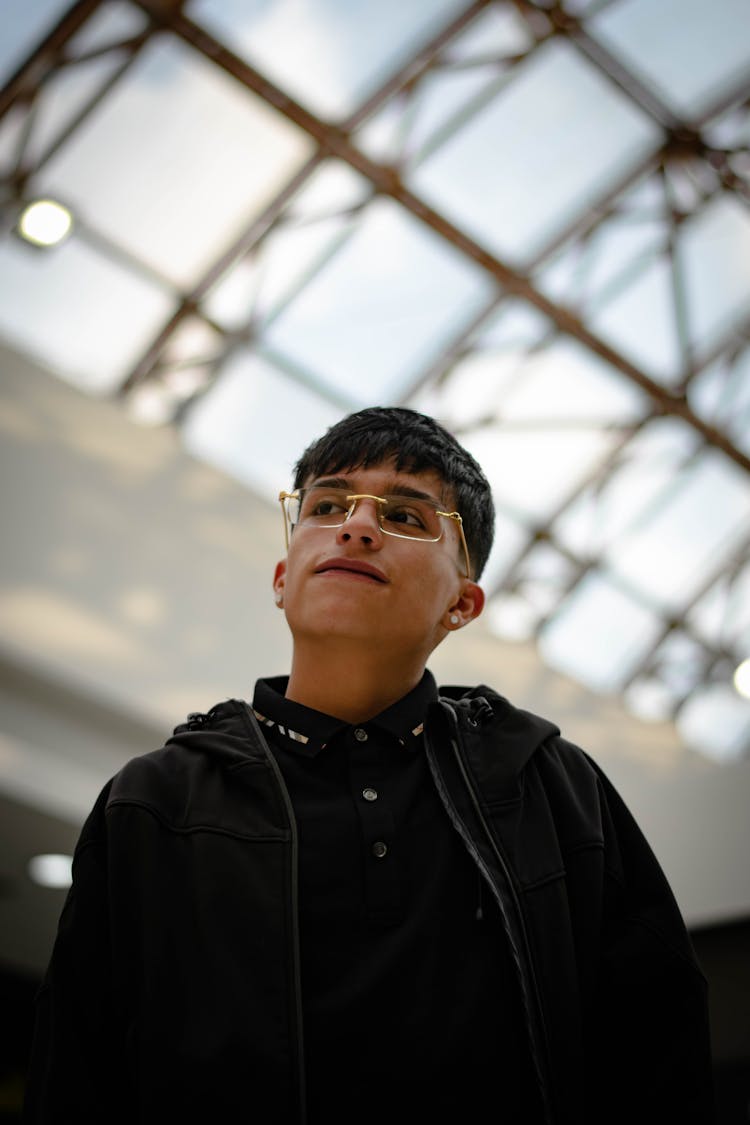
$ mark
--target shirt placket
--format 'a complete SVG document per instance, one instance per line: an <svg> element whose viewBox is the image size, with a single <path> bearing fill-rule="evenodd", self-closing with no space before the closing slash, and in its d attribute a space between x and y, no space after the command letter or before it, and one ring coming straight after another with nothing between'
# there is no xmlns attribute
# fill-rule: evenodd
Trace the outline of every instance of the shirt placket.
<svg viewBox="0 0 750 1125"><path fill-rule="evenodd" d="M349 742L350 779L353 798L360 822L363 844L364 906L365 918L373 924L394 925L401 919L403 907L404 858L400 853L387 773L381 749L378 744L384 735L363 724L352 728L347 735Z"/></svg>

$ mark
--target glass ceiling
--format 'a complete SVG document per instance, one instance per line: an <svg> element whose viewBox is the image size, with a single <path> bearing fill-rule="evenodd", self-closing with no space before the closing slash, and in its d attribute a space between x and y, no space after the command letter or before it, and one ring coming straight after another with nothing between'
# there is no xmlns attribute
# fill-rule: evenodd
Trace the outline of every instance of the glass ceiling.
<svg viewBox="0 0 750 1125"><path fill-rule="evenodd" d="M632 711L646 719L674 718L688 744L722 759L749 751L750 703L733 689L732 672L750 653L750 12L747 0L441 0L406 5L400 0L133 0L4 0L0 19L0 335L89 393L119 396L136 422L178 426L187 447L273 501L304 444L352 408L401 403L435 414L476 454L491 480L499 508L497 544L485 575L489 627L507 641L536 639L546 661L597 691L621 693ZM16 226L25 204L51 198L73 212L72 234L45 250L21 240Z"/></svg>

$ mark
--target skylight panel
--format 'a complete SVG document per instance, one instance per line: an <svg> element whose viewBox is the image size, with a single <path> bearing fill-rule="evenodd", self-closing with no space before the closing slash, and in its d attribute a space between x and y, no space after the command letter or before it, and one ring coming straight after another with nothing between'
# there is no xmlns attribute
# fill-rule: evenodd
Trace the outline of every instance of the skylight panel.
<svg viewBox="0 0 750 1125"><path fill-rule="evenodd" d="M692 408L709 424L717 426L729 434L739 448L750 455L750 344L737 354L731 346L721 357L692 380L688 388L688 400Z"/></svg>
<svg viewBox="0 0 750 1125"><path fill-rule="evenodd" d="M317 223L298 227L282 224L264 239L261 246L236 262L212 288L203 303L207 313L223 326L230 329L242 327L252 322L257 324L273 316L317 271L345 239L354 226L353 221L339 215Z"/></svg>
<svg viewBox="0 0 750 1125"><path fill-rule="evenodd" d="M408 402L413 408L451 419L452 425L461 430L476 428L502 414L502 405L510 389L520 380L524 379L530 351L539 347L542 340L551 330L550 322L533 307L519 300L503 298L496 310L488 315L460 348L458 356L447 368L419 387Z"/></svg>
<svg viewBox="0 0 750 1125"><path fill-rule="evenodd" d="M60 140L63 133L97 96L104 93L107 83L113 80L118 70L132 58L132 52L125 50L119 45L144 31L149 26L145 13L131 4L114 0L106 0L82 25L66 45L64 53L65 64L52 69L38 90L33 106L33 124L24 154L24 165L29 167L42 160L52 145ZM94 57L83 58L90 52Z"/></svg>
<svg viewBox="0 0 750 1125"><path fill-rule="evenodd" d="M33 5L27 0L4 0L0 5L0 88L6 83L27 57L52 30L70 7L70 0L34 0Z"/></svg>
<svg viewBox="0 0 750 1125"><path fill-rule="evenodd" d="M655 642L662 628L661 623L655 614L612 582L606 575L593 571L586 574L540 633L539 645L543 658L553 667L599 692L617 691Z"/></svg>
<svg viewBox="0 0 750 1125"><path fill-rule="evenodd" d="M361 207L372 193L372 188L369 182L341 160L329 159L322 162L309 177L304 184L295 194L288 207L288 216L295 221L310 221Z"/></svg>
<svg viewBox="0 0 750 1125"><path fill-rule="evenodd" d="M504 509L499 499L496 498L495 534L491 551L480 580L481 587L490 594L500 583L514 563L517 557L527 544L531 533L530 529L519 519ZM442 421L450 428L448 419Z"/></svg>
<svg viewBox="0 0 750 1125"><path fill-rule="evenodd" d="M470 24L449 46L447 57L450 62L458 61L465 63L498 60L507 56L520 55L534 45L530 27L512 6L492 4L475 19Z"/></svg>
<svg viewBox="0 0 750 1125"><path fill-rule="evenodd" d="M743 554L748 561L735 567L730 564L725 572L689 612L688 620L697 633L716 649L731 648L737 655L750 654L750 558L746 549Z"/></svg>
<svg viewBox="0 0 750 1125"><path fill-rule="evenodd" d="M431 0L430 4L406 4L401 0L349 0L344 4L332 4L326 0L276 0L272 3L248 3L244 0L190 0L185 12L237 53L320 115L336 120L346 116L393 71L413 55L419 46L464 9L464 0Z"/></svg>
<svg viewBox="0 0 750 1125"><path fill-rule="evenodd" d="M668 609L675 609L689 600L712 570L717 569L750 526L750 485L745 474L719 452L709 450L673 480L637 526L606 552L610 567L629 584Z"/></svg>
<svg viewBox="0 0 750 1125"><path fill-rule="evenodd" d="M96 393L113 391L136 363L162 323L171 315L175 306L174 296L147 278L125 269L82 242L75 234L52 250L39 250L10 239L0 242L0 333L13 344L77 386Z"/></svg>
<svg viewBox="0 0 750 1125"><path fill-rule="evenodd" d="M681 227L677 250L677 260L684 279L689 329L692 343L704 353L741 320L750 315L750 209L733 196L722 194L710 202L708 206Z"/></svg>
<svg viewBox="0 0 750 1125"><path fill-rule="evenodd" d="M179 285L194 284L241 228L252 220L312 152L311 140L205 59L176 40L163 38L150 42L123 79L67 143L40 172L38 186L71 202L92 226Z"/></svg>
<svg viewBox="0 0 750 1125"><path fill-rule="evenodd" d="M528 356L523 375L500 401L499 414L508 425L519 424L549 428L564 422L614 428L625 426L645 414L648 403L643 393L597 357L574 341L566 338L558 338L537 352Z"/></svg>
<svg viewBox="0 0 750 1125"><path fill-rule="evenodd" d="M42 160L54 143L58 142L65 130L73 124L76 118L104 89L107 83L124 63L125 57L122 53L113 52L54 71L42 88L35 104L33 124L24 153L26 164L35 164Z"/></svg>
<svg viewBox="0 0 750 1125"><path fill-rule="evenodd" d="M433 410L452 418L461 428L477 427L494 419L509 429L549 431L568 426L617 430L632 424L648 411L648 401L639 389L575 341L561 337L542 345L542 332L537 330L537 338L523 343L509 334L507 345L483 347L484 336L431 387L421 388L416 401L430 402Z"/></svg>
<svg viewBox="0 0 750 1125"><path fill-rule="evenodd" d="M562 7L570 14L576 16L584 16L588 13L598 9L604 4L612 1L610 0L563 0Z"/></svg>
<svg viewBox="0 0 750 1125"><path fill-rule="evenodd" d="M623 700L628 710L639 719L647 722L668 721L672 718L676 704L674 694L664 682L656 676L638 677L627 686L623 693Z"/></svg>
<svg viewBox="0 0 750 1125"><path fill-rule="evenodd" d="M264 358L249 352L239 352L227 363L221 377L208 392L192 406L182 427L183 438L189 451L246 484L270 501L276 502L280 489L291 487L294 464L306 446L342 417L345 412L291 378Z"/></svg>
<svg viewBox="0 0 750 1125"><path fill-rule="evenodd" d="M592 310L587 318L590 327L656 381L672 386L684 376L683 357L678 336L671 262L665 254L651 261L599 307Z"/></svg>
<svg viewBox="0 0 750 1125"><path fill-rule="evenodd" d="M490 599L487 608L489 630L504 638L511 640L528 640L534 635L543 619L554 611L566 593L574 578L575 568L573 564L548 543L540 543L533 547L522 560L503 591Z"/></svg>
<svg viewBox="0 0 750 1125"><path fill-rule="evenodd" d="M587 26L589 31L620 58L635 74L639 75L678 116L695 120L733 89L750 67L750 7L745 0L649 0L620 0L591 18Z"/></svg>
<svg viewBox="0 0 750 1125"><path fill-rule="evenodd" d="M643 523L652 509L698 448L698 435L678 420L668 419L653 419L623 447L612 466L584 489L555 521L555 535L571 551L583 559L595 557L610 545L614 552L620 538Z"/></svg>
<svg viewBox="0 0 750 1125"><path fill-rule="evenodd" d="M452 132L461 128L464 119L497 90L498 82L495 65L452 71L433 70L422 78L416 88L405 96L390 100L356 132L356 144L377 161L401 167L419 164L439 141L444 131Z"/></svg>
<svg viewBox="0 0 750 1125"><path fill-rule="evenodd" d="M288 359L306 368L337 395L348 395L353 405L381 403L401 396L426 365L433 361L483 304L491 300L496 288L486 274L389 200L377 199L363 214L360 227L270 326L266 337L271 346Z"/></svg>
<svg viewBox="0 0 750 1125"><path fill-rule="evenodd" d="M735 761L745 754L750 743L750 700L744 699L728 684L718 683L704 686L689 699L677 717L676 725L687 745L720 762Z"/></svg>
<svg viewBox="0 0 750 1125"><path fill-rule="evenodd" d="M550 427L539 430L530 427L514 431L497 423L463 434L462 441L483 467L495 494L508 511L527 521L546 521L586 478L597 470L610 451L615 440L613 435L596 428L577 426Z"/></svg>
<svg viewBox="0 0 750 1125"><path fill-rule="evenodd" d="M700 686L710 674L712 656L700 642L680 628L674 627L665 631L664 637L647 657L640 671L627 685L624 692L624 700L629 710L648 721L673 719L683 704Z"/></svg>
<svg viewBox="0 0 750 1125"><path fill-rule="evenodd" d="M531 261L544 246L658 145L661 131L596 70L576 54L568 43L553 41L537 49L515 72L512 82L408 176L413 188L491 251L519 263Z"/></svg>
<svg viewBox="0 0 750 1125"><path fill-rule="evenodd" d="M629 213L626 196L611 219L601 222L584 237L567 243L563 249L540 267L537 277L540 288L554 299L588 313L605 304L633 282L653 260L661 256L666 244L667 232L663 216L651 211L645 213Z"/></svg>
<svg viewBox="0 0 750 1125"><path fill-rule="evenodd" d="M252 322L256 325L274 315L317 271L355 229L358 213L373 190L368 182L339 160L327 160L313 171L264 238L226 272L212 288L204 302L207 312L226 328L237 328Z"/></svg>
<svg viewBox="0 0 750 1125"><path fill-rule="evenodd" d="M470 352L454 364L446 376L439 381L423 385L409 400L409 405L420 411L449 418L454 426L462 430L475 428L487 423L496 417L507 390L522 373L526 359L526 350L518 345L502 349L490 348Z"/></svg>
<svg viewBox="0 0 750 1125"><path fill-rule="evenodd" d="M115 43L138 35L148 27L148 18L143 10L126 0L104 0L77 32L69 44L66 52L68 56L103 50Z"/></svg>
<svg viewBox="0 0 750 1125"><path fill-rule="evenodd" d="M463 121L503 86L505 75L534 44L530 28L519 13L508 7L492 4L473 20L468 27L449 43L436 64L416 83L389 100L369 118L356 134L356 143L376 159L401 166L405 163L420 162L432 148L440 143L441 137L461 128Z"/></svg>

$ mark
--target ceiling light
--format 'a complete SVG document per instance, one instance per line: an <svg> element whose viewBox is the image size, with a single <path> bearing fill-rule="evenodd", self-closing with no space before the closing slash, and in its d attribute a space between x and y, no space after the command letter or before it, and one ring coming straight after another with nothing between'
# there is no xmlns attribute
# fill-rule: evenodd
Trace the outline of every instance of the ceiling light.
<svg viewBox="0 0 750 1125"><path fill-rule="evenodd" d="M733 680L735 688L738 694L746 698L750 699L750 657L741 662L735 670Z"/></svg>
<svg viewBox="0 0 750 1125"><path fill-rule="evenodd" d="M49 247L61 243L71 231L73 223L72 213L61 204L51 199L39 199L28 204L22 212L18 222L18 233L27 241L41 247Z"/></svg>
<svg viewBox="0 0 750 1125"><path fill-rule="evenodd" d="M65 854L40 854L31 858L28 865L28 871L31 878L38 885L51 888L68 888L72 882L72 856Z"/></svg>

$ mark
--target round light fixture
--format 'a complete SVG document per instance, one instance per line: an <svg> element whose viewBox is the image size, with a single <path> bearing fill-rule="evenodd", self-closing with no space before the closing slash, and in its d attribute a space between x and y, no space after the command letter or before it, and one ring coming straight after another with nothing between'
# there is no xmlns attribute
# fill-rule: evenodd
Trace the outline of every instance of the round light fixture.
<svg viewBox="0 0 750 1125"><path fill-rule="evenodd" d="M27 241L41 247L50 247L61 243L71 231L73 223L72 213L61 204L51 199L39 199L28 204L22 212L18 222L18 233Z"/></svg>
<svg viewBox="0 0 750 1125"><path fill-rule="evenodd" d="M733 678L734 686L739 695L750 700L750 657L741 662L735 670Z"/></svg>
<svg viewBox="0 0 750 1125"><path fill-rule="evenodd" d="M68 888L72 882L72 855L59 854L40 854L31 858L28 865L28 871L31 878L38 885L51 888Z"/></svg>

